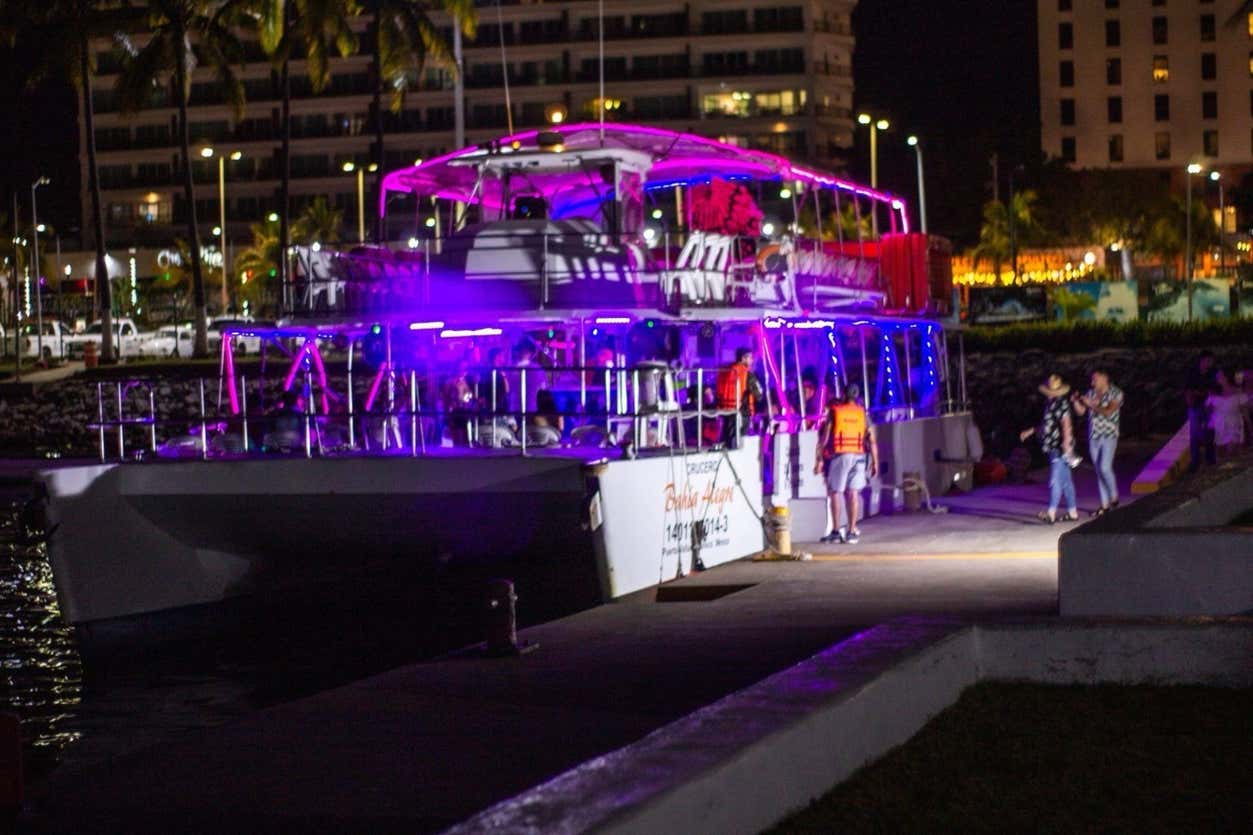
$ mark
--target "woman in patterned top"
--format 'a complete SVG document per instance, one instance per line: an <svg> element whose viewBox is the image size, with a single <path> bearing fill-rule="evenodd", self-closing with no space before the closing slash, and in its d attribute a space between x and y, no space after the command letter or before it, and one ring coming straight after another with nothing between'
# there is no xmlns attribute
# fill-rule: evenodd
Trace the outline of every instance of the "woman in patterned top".
<svg viewBox="0 0 1253 835"><path fill-rule="evenodd" d="M1039 520L1052 524L1056 521L1060 501L1063 497L1067 504L1067 512L1061 519L1072 521L1079 519L1069 458L1074 454L1074 436L1070 405L1066 397L1071 389L1054 373L1038 389L1047 398L1043 418L1039 427L1024 430L1019 437L1024 441L1034 434L1038 436L1042 449L1049 459L1049 477L1050 499L1048 510L1038 513Z"/></svg>
<svg viewBox="0 0 1253 835"><path fill-rule="evenodd" d="M1124 398L1123 393L1118 387L1111 384L1107 372L1097 369L1091 376L1091 388L1084 396L1072 395L1071 401L1077 415L1089 414L1089 448L1091 459L1096 470L1101 506L1090 515L1100 516L1119 504L1119 494L1113 468L1113 461L1119 435L1119 417Z"/></svg>

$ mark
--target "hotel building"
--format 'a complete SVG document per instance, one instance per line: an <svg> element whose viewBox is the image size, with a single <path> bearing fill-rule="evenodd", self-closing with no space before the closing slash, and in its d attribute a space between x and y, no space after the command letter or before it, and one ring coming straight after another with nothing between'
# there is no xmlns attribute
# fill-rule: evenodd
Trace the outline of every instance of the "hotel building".
<svg viewBox="0 0 1253 835"><path fill-rule="evenodd" d="M660 0L603 0L605 97L598 100L598 3L570 1L480 4L478 34L464 48L465 141L472 144L515 130L542 126L557 107L572 121L595 120L602 106L607 119L662 125L831 166L852 143L852 12L857 0L697 0L680 5ZM199 217L206 245L218 220L218 159L198 156L207 146L224 155L227 233L236 245L249 240L248 225L279 209L280 76L253 39L246 39L248 61L242 72L247 98L246 112L238 119L208 69L197 70L192 84L190 118ZM109 247L167 244L180 233L183 214L176 111L168 91L159 91L154 106L132 115L118 114L113 90L120 59L107 40L96 43L99 71L93 82L97 118L95 127ZM291 62L292 111L291 186L293 212L320 195L344 212L344 237L356 238L358 204L356 175L343 172L346 161L359 165L372 159L371 57L363 53L334 61L327 90L313 95L303 60ZM453 75L432 62L396 113L385 112L385 171L451 150L454 143ZM83 230L91 230L84 154ZM368 17L358 21L364 46ZM377 173L365 182L367 201ZM506 113L505 66L511 110ZM433 18L449 32L446 19Z"/></svg>

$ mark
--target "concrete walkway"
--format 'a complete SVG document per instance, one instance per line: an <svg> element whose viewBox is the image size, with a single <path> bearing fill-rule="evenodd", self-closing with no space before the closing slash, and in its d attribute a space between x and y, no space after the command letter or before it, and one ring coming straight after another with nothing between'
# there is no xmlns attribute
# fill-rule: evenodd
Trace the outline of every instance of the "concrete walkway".
<svg viewBox="0 0 1253 835"><path fill-rule="evenodd" d="M82 360L67 361L56 367L44 369L32 364L31 360L24 359L21 377L21 382L28 384L40 384L54 382L65 379L84 370L85 366ZM17 382L16 377L11 375L0 381L1 382Z"/></svg>
<svg viewBox="0 0 1253 835"><path fill-rule="evenodd" d="M103 766L56 772L35 804L38 832L243 831L255 832L436 831L600 754L619 748L688 713L786 668L871 625L905 614L970 617L1056 613L1056 539L1066 526L1045 526L1033 520L1046 487L1035 484L985 490L948 502L954 511L946 515L899 515L868 520L858 546L823 546L811 562L736 562L666 585L668 594L714 597L703 602L657 602L654 590L528 630L522 636L540 647L519 659L493 660L464 655L409 666L218 727L190 733L171 745L123 756Z"/></svg>

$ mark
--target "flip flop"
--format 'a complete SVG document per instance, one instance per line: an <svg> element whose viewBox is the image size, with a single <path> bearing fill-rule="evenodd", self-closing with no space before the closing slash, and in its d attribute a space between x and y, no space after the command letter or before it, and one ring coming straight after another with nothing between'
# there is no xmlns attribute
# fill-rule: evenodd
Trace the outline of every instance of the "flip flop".
<svg viewBox="0 0 1253 835"><path fill-rule="evenodd" d="M1041 521L1045 523L1050 525L1054 524L1056 520L1054 517L1050 517L1046 511L1042 511L1037 514L1037 518Z"/></svg>

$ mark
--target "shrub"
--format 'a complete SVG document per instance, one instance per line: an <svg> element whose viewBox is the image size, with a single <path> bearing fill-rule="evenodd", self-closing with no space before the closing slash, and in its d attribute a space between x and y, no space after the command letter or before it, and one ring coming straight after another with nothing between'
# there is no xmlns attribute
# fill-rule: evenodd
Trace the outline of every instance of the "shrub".
<svg viewBox="0 0 1253 835"><path fill-rule="evenodd" d="M971 352L1015 352L1034 349L1055 353L1083 353L1109 348L1166 347L1190 347L1241 344L1253 344L1253 319L1228 318L1189 323L1183 322L1148 322L1141 320L1126 322L1098 321L1077 321L1025 323L1002 326L973 326L964 331L965 348Z"/></svg>

